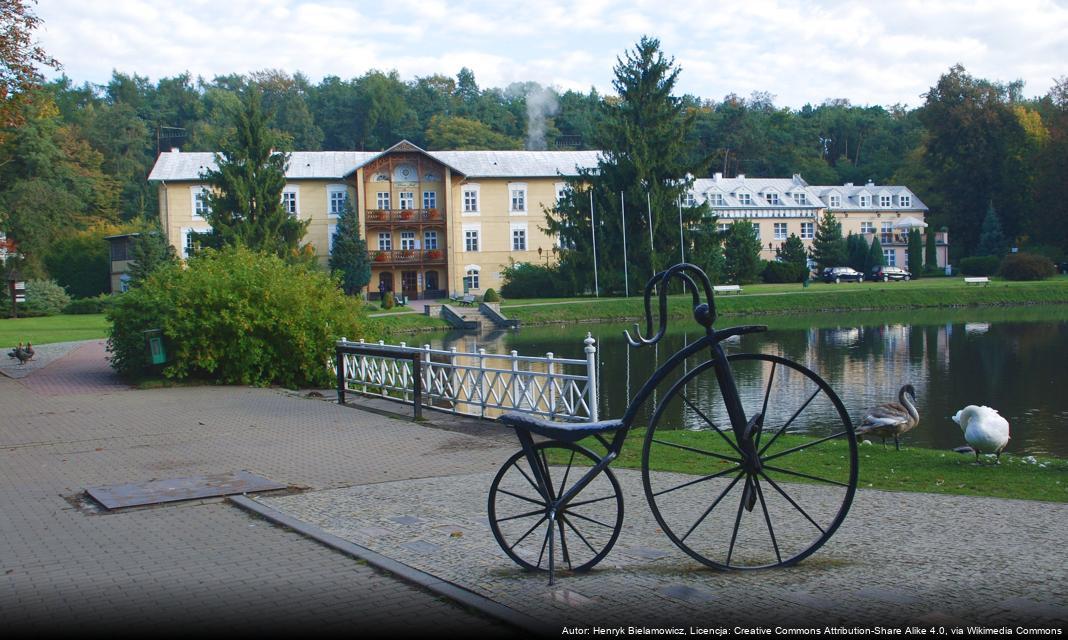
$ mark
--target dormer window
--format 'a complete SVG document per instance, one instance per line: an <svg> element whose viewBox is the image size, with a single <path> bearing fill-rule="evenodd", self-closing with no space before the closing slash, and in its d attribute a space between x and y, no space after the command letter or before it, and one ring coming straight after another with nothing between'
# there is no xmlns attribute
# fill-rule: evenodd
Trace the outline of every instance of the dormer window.
<svg viewBox="0 0 1068 640"><path fill-rule="evenodd" d="M899 200L900 206L904 208L911 207L911 196L903 194L899 196Z"/></svg>
<svg viewBox="0 0 1068 640"><path fill-rule="evenodd" d="M740 204L745 205L752 205L752 195L746 192L742 192L736 194Z"/></svg>
<svg viewBox="0 0 1068 640"><path fill-rule="evenodd" d="M879 206L883 208L887 208L891 207L892 196L888 195L881 195L879 199Z"/></svg>
<svg viewBox="0 0 1068 640"><path fill-rule="evenodd" d="M800 205L807 205L808 203L807 198L807 194L803 192L797 192L793 194L795 202Z"/></svg>
<svg viewBox="0 0 1068 640"><path fill-rule="evenodd" d="M832 195L829 195L828 202L829 207L834 207L836 208L841 206L841 196L836 194Z"/></svg>
<svg viewBox="0 0 1068 640"><path fill-rule="evenodd" d="M725 206L725 202L724 197L722 193L714 192L716 193L711 192L707 194L707 199L711 207L712 206Z"/></svg>
<svg viewBox="0 0 1068 640"><path fill-rule="evenodd" d="M768 192L764 194L765 199L769 205L780 205L781 203L778 193L774 192Z"/></svg>
<svg viewBox="0 0 1068 640"><path fill-rule="evenodd" d="M871 207L871 195L859 195L859 207Z"/></svg>
<svg viewBox="0 0 1068 640"><path fill-rule="evenodd" d="M688 207L692 207L696 206L696 200L693 194L688 191L683 197L682 205Z"/></svg>

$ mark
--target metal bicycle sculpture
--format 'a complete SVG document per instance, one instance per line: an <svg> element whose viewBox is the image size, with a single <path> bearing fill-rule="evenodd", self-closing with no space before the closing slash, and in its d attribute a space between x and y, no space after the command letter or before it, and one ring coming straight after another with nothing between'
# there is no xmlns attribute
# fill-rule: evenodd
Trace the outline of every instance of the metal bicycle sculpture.
<svg viewBox="0 0 1068 640"><path fill-rule="evenodd" d="M679 548L703 564L717 569L745 570L794 565L820 548L840 526L853 499L857 483L857 445L851 420L831 386L808 368L780 356L762 353L726 353L721 343L728 338L767 330L766 325L713 329L716 314L713 291L707 276L696 265L679 264L651 277L645 291L646 335L653 334L651 299L659 291L659 327L655 334L645 338L635 324L636 338L625 332L631 347L653 346L664 337L667 328L667 286L674 277L682 281L685 290L693 296L693 318L703 327L705 336L672 355L665 364L655 370L619 419L591 423L556 423L522 414L506 413L499 421L515 428L522 449L507 460L497 473L489 489L488 512L493 535L509 558L528 570L547 570L552 585L556 566L578 572L592 568L612 550L621 530L624 510L621 488L609 465L623 454L623 447L640 408L663 385L659 401L655 401L644 437L640 462L645 497L661 529ZM602 454L577 443L591 437L605 449ZM708 357L693 365L689 359ZM633 454L624 462L634 466Z"/></svg>

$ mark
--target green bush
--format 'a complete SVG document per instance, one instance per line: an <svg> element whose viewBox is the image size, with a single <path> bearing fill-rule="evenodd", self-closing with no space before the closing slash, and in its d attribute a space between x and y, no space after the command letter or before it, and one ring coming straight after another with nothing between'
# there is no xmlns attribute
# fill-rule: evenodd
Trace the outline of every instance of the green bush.
<svg viewBox="0 0 1068 640"><path fill-rule="evenodd" d="M50 275L73 296L80 298L92 297L110 291L110 256L108 240L103 239L108 231L101 229L77 233L57 239L51 243L44 257L44 262Z"/></svg>
<svg viewBox="0 0 1068 640"><path fill-rule="evenodd" d="M797 265L773 260L766 263L761 275L762 280L766 283L789 283L802 282L807 272L807 268Z"/></svg>
<svg viewBox="0 0 1068 640"><path fill-rule="evenodd" d="M1055 272L1055 268L1051 260L1045 256L1028 253L1007 254L1002 260L1000 267L1000 274L1004 279L1017 281L1040 280L1052 277Z"/></svg>
<svg viewBox="0 0 1068 640"><path fill-rule="evenodd" d="M393 292L387 290L382 296L381 303L381 307L386 310L393 309L396 305L396 301Z"/></svg>
<svg viewBox="0 0 1068 640"><path fill-rule="evenodd" d="M999 258L995 256L976 256L961 259L959 265L960 273L966 276L989 276L994 274L998 271L999 263Z"/></svg>
<svg viewBox="0 0 1068 640"><path fill-rule="evenodd" d="M500 294L508 298L566 297L574 294L566 278L562 277L555 268L531 263L517 263L513 262L502 270L502 290Z"/></svg>
<svg viewBox="0 0 1068 640"><path fill-rule="evenodd" d="M75 299L64 308L63 313L76 315L79 314L96 314L105 312L111 305L116 298L107 294L101 294L95 297Z"/></svg>
<svg viewBox="0 0 1068 640"><path fill-rule="evenodd" d="M501 298L493 288L488 288L484 294L482 300L484 302L500 302Z"/></svg>
<svg viewBox="0 0 1068 640"><path fill-rule="evenodd" d="M23 306L28 315L56 315L62 313L65 307L70 303L71 299L65 290L53 280L34 279L26 282L25 302Z"/></svg>
<svg viewBox="0 0 1068 640"><path fill-rule="evenodd" d="M188 267L166 263L150 274L139 286L118 297L106 315L112 323L108 343L112 366L122 374L136 376L146 369L144 331L161 328L168 360L161 373L170 379L212 379L223 383L260 385L277 384L289 387L332 385L333 375L327 367L334 354L334 343L339 337L377 339L378 326L367 320L361 301L342 294L337 282L324 273L299 265L287 265L282 259L241 248L206 251L189 261Z"/></svg>

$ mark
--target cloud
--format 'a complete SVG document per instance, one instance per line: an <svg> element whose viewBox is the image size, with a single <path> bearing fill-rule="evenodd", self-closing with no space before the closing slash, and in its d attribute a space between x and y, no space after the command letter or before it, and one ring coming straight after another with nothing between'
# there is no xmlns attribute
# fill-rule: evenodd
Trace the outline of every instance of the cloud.
<svg viewBox="0 0 1068 640"><path fill-rule="evenodd" d="M406 79L434 74L455 75L462 66L470 67L483 88L528 80L567 89L610 91L614 60L645 34L660 37L664 51L683 65L679 91L707 98L765 90L777 96L777 104L796 107L830 97L845 97L858 104L919 104L920 97L951 65L960 62L974 75L1002 81L1024 79L1028 96L1045 93L1068 57L1068 5L1050 0L939 2L912 0L877 5L845 1L767 0L744 3L661 0L507 3L487 1L401 0L376 5L335 0L113 0L106 2L51 0L36 7L45 24L39 36L44 47L65 65L65 72L77 82L105 83L114 69L157 79L187 71L204 77L269 68L303 72L314 81L328 74L350 79L371 69L396 70Z"/></svg>

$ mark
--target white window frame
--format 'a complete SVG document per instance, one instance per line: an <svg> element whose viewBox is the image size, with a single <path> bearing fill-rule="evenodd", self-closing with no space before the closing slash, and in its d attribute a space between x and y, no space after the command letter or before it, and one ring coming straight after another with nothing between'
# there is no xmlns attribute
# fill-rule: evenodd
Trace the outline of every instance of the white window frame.
<svg viewBox="0 0 1068 640"><path fill-rule="evenodd" d="M872 196L864 194L858 196L858 202L860 207L870 207L872 200L871 201Z"/></svg>
<svg viewBox="0 0 1068 640"><path fill-rule="evenodd" d="M729 231L731 224L729 223L717 223L717 233L725 233Z"/></svg>
<svg viewBox="0 0 1068 640"><path fill-rule="evenodd" d="M566 189L567 183L563 182L558 182L554 184L555 192L555 202L559 203L563 197Z"/></svg>
<svg viewBox="0 0 1068 640"><path fill-rule="evenodd" d="M752 197L750 193L746 192L741 192L735 195L738 199L740 204L748 206L748 205L752 205Z"/></svg>
<svg viewBox="0 0 1068 640"><path fill-rule="evenodd" d="M890 208L892 205L892 196L888 195L879 195L879 206L882 208Z"/></svg>
<svg viewBox="0 0 1068 640"><path fill-rule="evenodd" d="M684 194L682 201L682 205L686 207L692 207L696 206L696 198L692 192L688 192Z"/></svg>
<svg viewBox="0 0 1068 640"><path fill-rule="evenodd" d="M883 249L883 256L884 262L886 266L896 266L896 249L890 248L892 249Z"/></svg>
<svg viewBox="0 0 1068 640"><path fill-rule="evenodd" d="M874 222L870 221L862 221L860 225L860 231L863 235L868 233L875 234L875 226Z"/></svg>
<svg viewBox="0 0 1068 640"><path fill-rule="evenodd" d="M380 210L391 210L391 194L388 190L384 192L380 191L376 193L376 208Z"/></svg>
<svg viewBox="0 0 1068 640"><path fill-rule="evenodd" d="M528 193L528 185L525 183L508 183L509 205L509 213L517 215L526 215L528 211L527 207Z"/></svg>
<svg viewBox="0 0 1068 640"><path fill-rule="evenodd" d="M726 204L723 194L718 192L708 194L708 199L710 206L725 206Z"/></svg>
<svg viewBox="0 0 1068 640"><path fill-rule="evenodd" d="M841 196L836 194L828 196L828 206L830 207L837 208L841 206Z"/></svg>
<svg viewBox="0 0 1068 640"><path fill-rule="evenodd" d="M192 247L189 246L190 237L192 232L201 233L206 233L212 230L210 226L206 228L190 227L185 227L180 229L180 234L181 242L180 253L182 258L186 259L190 257L189 251Z"/></svg>
<svg viewBox="0 0 1068 640"><path fill-rule="evenodd" d="M418 249L418 241L416 237L416 232L411 230L399 231L400 235L400 249L403 251L414 251Z"/></svg>
<svg viewBox="0 0 1068 640"><path fill-rule="evenodd" d="M480 274L481 268L477 265L467 265L464 271L464 275L462 279L462 283L465 290L480 290Z"/></svg>
<svg viewBox="0 0 1068 640"><path fill-rule="evenodd" d="M425 230L423 239L424 243L424 248L428 250L434 250L438 249L438 234L436 230Z"/></svg>
<svg viewBox="0 0 1068 640"><path fill-rule="evenodd" d="M402 210L410 210L415 208L415 203L414 192L410 191L402 191L398 193L398 207Z"/></svg>
<svg viewBox="0 0 1068 640"><path fill-rule="evenodd" d="M479 252L482 250L481 237L481 225L476 224L472 225L462 225L463 250L466 252ZM474 248L469 248L473 239Z"/></svg>
<svg viewBox="0 0 1068 640"><path fill-rule="evenodd" d="M423 209L437 209L436 196L436 191L423 191Z"/></svg>
<svg viewBox="0 0 1068 640"><path fill-rule="evenodd" d="M338 225L332 224L327 226L328 234L328 255L332 255L334 240Z"/></svg>
<svg viewBox="0 0 1068 640"><path fill-rule="evenodd" d="M392 251L392 234L389 232L378 232L378 251Z"/></svg>
<svg viewBox="0 0 1068 640"><path fill-rule="evenodd" d="M752 224L754 236L758 241L761 240L760 225L759 223L755 223L750 220L751 226Z"/></svg>
<svg viewBox="0 0 1068 640"><path fill-rule="evenodd" d="M778 193L773 191L768 191L770 192L765 192L764 197L766 201L769 205L781 205L782 201Z"/></svg>
<svg viewBox="0 0 1068 640"><path fill-rule="evenodd" d="M462 215L467 216L480 215L480 185L476 184L466 184L461 186L461 199Z"/></svg>
<svg viewBox="0 0 1068 640"><path fill-rule="evenodd" d="M523 223L521 224L514 224L510 225L511 236L510 245L512 251L529 251L529 241L528 228L527 224ZM522 240L522 247L516 247L517 233L521 234Z"/></svg>
<svg viewBox="0 0 1068 640"><path fill-rule="evenodd" d="M793 195L795 202L799 205L808 205L807 193L803 192L795 192Z"/></svg>
<svg viewBox="0 0 1068 640"><path fill-rule="evenodd" d="M905 208L911 208L911 195L905 194L900 194L899 199L900 207Z"/></svg>
<svg viewBox="0 0 1068 640"><path fill-rule="evenodd" d="M203 203L203 213L210 213L210 208L205 200L208 193L208 188L202 185L190 187L191 195L191 216L193 220L205 220L204 214L198 213L198 201Z"/></svg>
<svg viewBox="0 0 1068 640"><path fill-rule="evenodd" d="M300 206L299 187L288 185L282 190L282 200L283 206L290 215L295 216L299 216L300 212ZM287 205L287 195L291 196L292 206L292 211Z"/></svg>
<svg viewBox="0 0 1068 640"><path fill-rule="evenodd" d="M807 239L810 240L814 239L815 222L801 222L801 232L799 237L803 240Z"/></svg>
<svg viewBox="0 0 1068 640"><path fill-rule="evenodd" d="M882 222L880 230L880 242L885 244L893 241L893 222Z"/></svg>
<svg viewBox="0 0 1068 640"><path fill-rule="evenodd" d="M343 185L327 185L327 213L329 218L336 218L340 216L349 200L349 195L347 187Z"/></svg>
<svg viewBox="0 0 1068 640"><path fill-rule="evenodd" d="M773 224L773 240L786 240L788 237L788 232L787 223L781 223L777 222Z"/></svg>

